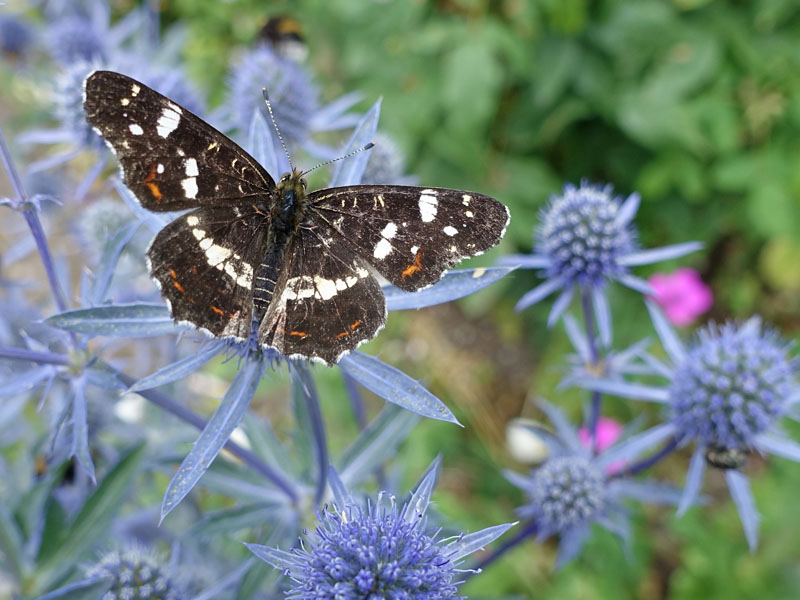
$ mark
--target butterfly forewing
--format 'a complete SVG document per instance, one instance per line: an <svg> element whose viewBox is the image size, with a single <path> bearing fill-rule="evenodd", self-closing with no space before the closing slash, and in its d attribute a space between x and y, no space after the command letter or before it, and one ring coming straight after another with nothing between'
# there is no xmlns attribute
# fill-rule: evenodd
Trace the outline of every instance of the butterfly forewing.
<svg viewBox="0 0 800 600"><path fill-rule="evenodd" d="M170 211L242 201L267 194L275 188L274 180L260 165L233 141L193 114L147 86L122 74L106 71L95 71L85 81L85 109L88 121L108 143L119 159L125 183L145 208L155 211Z"/></svg>
<svg viewBox="0 0 800 600"><path fill-rule="evenodd" d="M246 339L251 331L253 302L252 297L254 273L262 258L268 223L265 216L253 207L228 207L201 208L177 218L159 232L148 250L151 274L157 281L175 319L191 323L215 336Z"/></svg>
<svg viewBox="0 0 800 600"><path fill-rule="evenodd" d="M385 299L376 280L369 271L366 264L342 238L325 228L303 225L290 248L288 263L276 288L276 294L259 330L259 340L262 344L276 348L286 356L299 355L331 364L363 342L373 338L385 322L386 312Z"/></svg>
<svg viewBox="0 0 800 600"><path fill-rule="evenodd" d="M476 193L450 189L379 185L369 185L326 189L311 193L309 199L311 210L318 215L319 220L332 228L348 241L373 267L393 284L407 291L417 290L437 282L446 270L466 258L478 255L497 244L510 220L507 208L491 197Z"/></svg>

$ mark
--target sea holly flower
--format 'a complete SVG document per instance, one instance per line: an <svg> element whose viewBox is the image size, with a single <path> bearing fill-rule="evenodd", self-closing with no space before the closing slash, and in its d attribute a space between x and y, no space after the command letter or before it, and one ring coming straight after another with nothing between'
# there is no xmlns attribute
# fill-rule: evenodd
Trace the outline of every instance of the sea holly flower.
<svg viewBox="0 0 800 600"><path fill-rule="evenodd" d="M601 451L598 447L593 453L591 446L583 443L580 430L573 426L559 409L541 400L538 405L546 414L555 428L555 434L531 422L529 426L548 447L550 458L526 475L507 470L506 475L510 482L524 491L529 501L517 510L518 514L530 520L529 528L539 542L557 534L560 539L556 568L560 568L578 556L584 543L588 539L592 525L596 523L618 536L627 545L630 535L627 513L622 503L626 500L639 500L654 503L675 503L679 497L677 491L666 485L656 482L618 477L612 466L622 460L629 460L634 455L616 451L613 444Z"/></svg>
<svg viewBox="0 0 800 600"><path fill-rule="evenodd" d="M657 444L695 444L678 513L684 513L697 497L707 464L724 470L726 481L739 513L747 540L752 550L757 544L758 516L747 479L740 469L745 466L748 453L772 454L800 462L800 444L790 439L780 426L780 419L800 402L800 386L797 379L797 360L789 355L789 346L772 330L764 329L759 318L754 317L741 324L710 325L700 330L695 340L688 347L680 341L659 309L648 302L651 317L672 364L664 364L653 357L647 357L648 362L668 381L662 387L621 381L587 379L580 383L587 388L624 397L664 404L667 421L628 440L623 444L626 452L638 454Z"/></svg>
<svg viewBox="0 0 800 600"><path fill-rule="evenodd" d="M394 497L379 494L376 501L363 504L355 500L332 468L329 476L334 498L333 504L319 512L315 532L305 535L299 546L287 551L254 544L247 545L255 555L275 567L283 570L290 577L285 594L287 599L318 600L356 600L366 598L413 598L419 600L442 600L462 597L458 595L459 576L465 572L458 568L463 558L495 540L509 529L513 524L498 525L474 533L441 539L440 529L427 526L426 513L439 472L440 465L438 459L431 466L418 484L409 501L399 507Z"/></svg>
<svg viewBox="0 0 800 600"><path fill-rule="evenodd" d="M605 294L607 281L616 281L636 291L646 294L653 293L647 282L631 274L630 268L679 257L699 249L702 245L693 242L674 245L656 249L640 250L637 243L637 232L632 222L641 200L636 192L624 199L614 195L610 185L591 184L583 180L579 187L567 183L562 194L552 196L548 204L540 213L540 223L535 232L535 252L531 255L513 255L502 258L503 264L513 264L525 268L538 269L546 281L523 296L515 306L519 312L557 292L561 292L550 313L547 325L553 326L567 309L576 288L593 302L602 340L606 343L610 335L610 313Z"/></svg>
<svg viewBox="0 0 800 600"><path fill-rule="evenodd" d="M369 154L365 171L361 183L370 184L417 185L417 177L405 175L405 159L395 141L389 136L380 132L375 135L375 145Z"/></svg>
<svg viewBox="0 0 800 600"><path fill-rule="evenodd" d="M110 584L109 589L101 596L101 600L131 600L135 599L160 600L181 600L187 596L183 587L177 580L176 574L170 572L168 565L163 558L153 554L149 554L137 549L132 549L121 552L116 551L106 555L99 562L88 569L86 575L88 579L107 580Z"/></svg>
<svg viewBox="0 0 800 600"><path fill-rule="evenodd" d="M29 22L16 15L2 15L0 18L0 50L6 55L15 58L24 56L31 46L34 40L34 35L33 30Z"/></svg>
<svg viewBox="0 0 800 600"><path fill-rule="evenodd" d="M226 112L220 115L223 128L235 128L244 133L248 132L255 110L268 119L261 88L267 89L278 128L290 149L302 148L325 159L335 158L339 156L334 149L321 146L313 142L310 136L316 132L343 129L355 125L360 116L345 114L359 99L361 95L349 94L325 106L321 106L318 89L306 69L294 61L279 54L267 45L261 44L243 54L234 62L229 79L229 100L224 107Z"/></svg>
<svg viewBox="0 0 800 600"><path fill-rule="evenodd" d="M699 273L693 269L687 268L681 268L669 274L657 273L648 278L648 283L653 290L652 300L661 307L669 321L676 326L686 326L690 324L700 315L706 312L712 307L713 297L711 290L701 279Z"/></svg>

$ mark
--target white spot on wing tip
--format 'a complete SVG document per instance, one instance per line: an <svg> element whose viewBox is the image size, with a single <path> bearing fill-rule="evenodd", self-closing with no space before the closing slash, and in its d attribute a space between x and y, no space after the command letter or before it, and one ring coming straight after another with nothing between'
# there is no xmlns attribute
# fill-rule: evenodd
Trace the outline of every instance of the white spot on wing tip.
<svg viewBox="0 0 800 600"><path fill-rule="evenodd" d="M135 135L140 136L138 135L143 135L144 132L141 126L137 124L134 123L129 125L129 129L132 134Z"/></svg>
<svg viewBox="0 0 800 600"><path fill-rule="evenodd" d="M181 119L179 111L180 110L177 106L171 105L171 107L164 108L157 122L156 128L158 135L165 138L177 128Z"/></svg>

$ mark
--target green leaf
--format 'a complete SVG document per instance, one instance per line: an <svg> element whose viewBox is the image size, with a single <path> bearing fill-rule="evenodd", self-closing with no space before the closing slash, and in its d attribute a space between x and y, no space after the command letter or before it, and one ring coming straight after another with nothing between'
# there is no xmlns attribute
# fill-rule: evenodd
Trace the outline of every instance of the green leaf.
<svg viewBox="0 0 800 600"><path fill-rule="evenodd" d="M106 476L86 502L68 529L54 552L50 553L41 566L35 587L38 594L47 589L72 567L93 545L107 534L110 521L117 513L128 496L129 489L138 471L139 465L144 453L144 445L140 444L122 458Z"/></svg>

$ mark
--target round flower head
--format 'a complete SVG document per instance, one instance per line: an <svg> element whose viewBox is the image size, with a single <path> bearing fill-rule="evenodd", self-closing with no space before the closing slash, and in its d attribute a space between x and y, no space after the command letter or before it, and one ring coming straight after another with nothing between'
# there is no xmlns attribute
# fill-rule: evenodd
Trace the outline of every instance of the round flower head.
<svg viewBox="0 0 800 600"><path fill-rule="evenodd" d="M236 126L241 131L248 131L255 111L260 110L268 118L261 88L268 91L275 119L283 137L290 146L302 143L308 135L310 123L318 105L316 89L306 71L296 63L278 54L266 45L260 45L241 56L234 66L229 81L230 102Z"/></svg>
<svg viewBox="0 0 800 600"><path fill-rule="evenodd" d="M560 289L561 294L554 304L548 322L552 327L568 307L576 287L593 300L602 342L607 345L610 340L610 314L605 297L605 282L611 279L642 293L652 293L645 281L630 274L630 267L678 257L698 249L700 244L690 243L643 251L639 250L636 243L637 233L632 222L640 202L640 195L633 193L625 199L613 195L611 185L596 185L583 181L579 187L566 184L562 195L552 197L540 214L540 223L535 232L535 253L531 255L513 255L502 258L503 263L527 268L540 269L546 281L523 296L517 304L517 310L523 310Z"/></svg>
<svg viewBox="0 0 800 600"><path fill-rule="evenodd" d="M794 378L794 365L787 355L786 346L773 332L761 332L755 327L729 324L719 327L712 324L699 332L697 343L687 350L685 360L677 366L669 390L672 421L682 439L694 439L704 446L731 449L749 449L755 445L757 436L772 426L785 410L784 401L789 397L796 382Z"/></svg>
<svg viewBox="0 0 800 600"><path fill-rule="evenodd" d="M605 509L606 495L603 473L582 456L565 456L551 459L532 473L528 490L530 504L520 510L520 514L536 518L542 529L551 532L558 532L587 523L597 517Z"/></svg>
<svg viewBox="0 0 800 600"><path fill-rule="evenodd" d="M541 214L541 223L536 232L536 247L538 252L551 260L545 272L548 278L560 277L580 285L603 285L604 279L620 277L628 271L618 260L633 250L636 233L629 221L619 218L621 200L611 195L611 186L596 186L583 182L579 188L569 185L565 186L563 195L551 198L549 205Z"/></svg>
<svg viewBox="0 0 800 600"><path fill-rule="evenodd" d="M629 458L615 443L595 454L590 445L582 444L580 430L573 426L559 409L545 402L537 403L556 428L555 434L531 421L526 424L532 435L537 435L547 446L551 458L525 476L512 471L505 472L509 481L524 491L529 501L516 511L533 522L539 541L555 534L560 536L559 551L556 567L560 568L579 554L593 523L598 523L627 542L629 530L626 514L621 504L622 500L647 498L652 503L672 503L678 499L675 490L658 483L616 478L613 474L619 467L620 461Z"/></svg>
<svg viewBox="0 0 800 600"><path fill-rule="evenodd" d="M101 596L101 600L181 600L186 597L181 588L165 570L157 556L147 554L138 550L127 550L122 552L113 552L104 557L100 562L87 570L86 577L93 579L104 579L111 582L110 588Z"/></svg>
<svg viewBox="0 0 800 600"><path fill-rule="evenodd" d="M33 40L33 32L31 26L25 21L14 15L4 15L0 17L0 50L8 55L19 56L23 55L30 47Z"/></svg>
<svg viewBox="0 0 800 600"><path fill-rule="evenodd" d="M53 58L63 65L68 65L76 62L99 61L104 59L106 53L102 30L98 30L90 20L84 17L76 16L67 16L56 21L48 28L46 38L48 42L48 47Z"/></svg>
<svg viewBox="0 0 800 600"><path fill-rule="evenodd" d="M438 531L427 528L425 514L440 466L437 460L421 480L408 503L400 509L391 498L387 504L381 494L377 503L363 507L352 498L334 471L329 472L337 507L324 509L318 516L317 528L299 547L287 552L263 546L249 545L250 549L263 560L287 572L291 578L286 594L287 598L309 600L337 600L390 599L441 600L460 597L457 590L458 564L463 557L492 541L508 529L511 525L503 525L448 540L438 539Z"/></svg>
<svg viewBox="0 0 800 600"><path fill-rule="evenodd" d="M693 504L699 494L706 465L724 470L728 486L739 513L751 549L757 544L758 516L747 479L740 469L745 466L749 452L770 453L800 462L800 444L790 439L779 425L779 421L800 399L796 360L790 357L788 346L772 331L763 329L759 318L754 317L742 324L711 325L699 332L695 344L685 347L656 305L648 303L653 323L672 364L664 364L652 356L644 356L654 370L668 379L667 386L661 387L610 379L584 379L579 382L583 387L633 399L661 403L667 408L668 421L629 439L628 445L639 453L664 442L695 442L696 446L689 465L686 483L678 510L680 515Z"/></svg>

